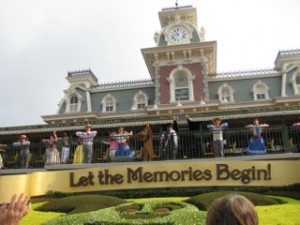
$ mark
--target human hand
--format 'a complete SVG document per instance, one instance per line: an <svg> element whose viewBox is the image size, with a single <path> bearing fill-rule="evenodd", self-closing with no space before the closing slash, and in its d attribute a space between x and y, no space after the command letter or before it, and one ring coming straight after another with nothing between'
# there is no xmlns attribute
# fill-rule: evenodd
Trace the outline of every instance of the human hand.
<svg viewBox="0 0 300 225"><path fill-rule="evenodd" d="M28 204L29 198L27 195L26 197L23 193L19 195L15 194L13 195L9 204L5 203L5 202L1 205L0 210L0 224L3 225L18 225L23 217L25 217L29 212L31 208L31 203Z"/></svg>

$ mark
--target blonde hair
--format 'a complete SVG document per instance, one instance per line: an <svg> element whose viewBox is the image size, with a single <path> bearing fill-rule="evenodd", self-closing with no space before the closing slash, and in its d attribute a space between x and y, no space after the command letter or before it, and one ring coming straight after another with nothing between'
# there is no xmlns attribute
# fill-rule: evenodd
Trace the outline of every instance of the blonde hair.
<svg viewBox="0 0 300 225"><path fill-rule="evenodd" d="M236 194L230 194L225 196L224 196L215 200L210 207L207 214L206 221L206 225L259 225L258 217L252 202L243 196Z"/></svg>

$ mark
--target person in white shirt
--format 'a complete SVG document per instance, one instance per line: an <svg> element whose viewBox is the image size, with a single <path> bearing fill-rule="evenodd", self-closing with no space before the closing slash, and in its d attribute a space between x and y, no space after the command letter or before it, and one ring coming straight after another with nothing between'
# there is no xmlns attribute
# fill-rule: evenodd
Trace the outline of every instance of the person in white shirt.
<svg viewBox="0 0 300 225"><path fill-rule="evenodd" d="M76 135L81 138L83 147L83 163L91 163L92 159L93 149L93 138L97 135L97 131L91 131L92 127L91 124L88 124L85 126L86 130L85 132L79 132L81 131L76 132Z"/></svg>
<svg viewBox="0 0 300 225"><path fill-rule="evenodd" d="M228 123L225 123L221 124L221 118L217 117L213 119L213 124L207 125L207 128L213 132L213 143L214 153L215 157L224 157L224 153L223 136L223 129L227 128L228 127Z"/></svg>

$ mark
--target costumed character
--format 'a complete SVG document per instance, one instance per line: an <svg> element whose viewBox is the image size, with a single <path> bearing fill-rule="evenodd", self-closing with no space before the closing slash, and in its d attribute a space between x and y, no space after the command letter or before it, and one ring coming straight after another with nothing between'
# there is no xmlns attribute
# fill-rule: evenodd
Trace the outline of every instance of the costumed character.
<svg viewBox="0 0 300 225"><path fill-rule="evenodd" d="M2 153L6 151L7 145L5 144L0 144L0 169L4 166L3 161Z"/></svg>
<svg viewBox="0 0 300 225"><path fill-rule="evenodd" d="M249 155L253 155L266 154L266 148L264 140L261 135L262 132L264 127L269 127L269 125L267 124L260 124L258 119L254 119L253 124L247 125L246 128L250 128L253 134L253 136L250 140L247 150L247 154Z"/></svg>
<svg viewBox="0 0 300 225"><path fill-rule="evenodd" d="M60 163L60 159L59 152L57 149L57 136L55 131L50 135L49 139L44 139L42 140L47 146L45 153L46 159L45 165L53 165L58 164Z"/></svg>
<svg viewBox="0 0 300 225"><path fill-rule="evenodd" d="M83 150L82 139L80 138L78 138L78 143L76 148L74 154L73 164L79 164L83 163Z"/></svg>
<svg viewBox="0 0 300 225"><path fill-rule="evenodd" d="M163 160L164 159L168 160L171 159L175 159L177 158L178 148L178 137L176 131L174 130L172 125L170 124L167 129L162 134L160 139L160 143L162 147Z"/></svg>
<svg viewBox="0 0 300 225"><path fill-rule="evenodd" d="M130 132L124 131L124 127L120 127L119 130L118 134L115 135L116 140L118 144L118 147L115 153L115 160L118 161L129 161L133 159L133 157L131 151L127 142L132 134L132 132L128 133Z"/></svg>
<svg viewBox="0 0 300 225"><path fill-rule="evenodd" d="M223 134L223 130L228 127L228 123L222 123L221 125L221 118L217 117L212 120L213 124L207 125L207 128L212 131L213 135L213 140L214 156L217 157L224 157L224 149Z"/></svg>
<svg viewBox="0 0 300 225"><path fill-rule="evenodd" d="M141 137L143 142L143 148L142 157L143 161L148 161L152 160L152 159L154 155L153 144L153 140L152 138L153 134L152 130L150 126L150 124L147 124L143 131L142 131L138 134L142 136Z"/></svg>
<svg viewBox="0 0 300 225"><path fill-rule="evenodd" d="M91 124L88 124L85 126L86 130L85 132L79 132L81 131L76 132L76 135L82 139L83 149L83 163L91 163L92 159L93 149L93 138L97 135L97 131L91 131L92 127Z"/></svg>
<svg viewBox="0 0 300 225"><path fill-rule="evenodd" d="M20 155L20 160L21 168L28 168L29 166L30 155L30 151L29 146L30 146L30 142L27 138L26 135L21 135L18 141L13 143L13 146L17 146L21 148Z"/></svg>
<svg viewBox="0 0 300 225"><path fill-rule="evenodd" d="M116 139L116 134L117 134L116 132L112 132L111 134L110 132L110 140L108 141L103 141L104 144L109 145L109 150L108 148L109 153L109 157L110 161L114 162L116 160L115 155L116 151L118 147L118 143Z"/></svg>

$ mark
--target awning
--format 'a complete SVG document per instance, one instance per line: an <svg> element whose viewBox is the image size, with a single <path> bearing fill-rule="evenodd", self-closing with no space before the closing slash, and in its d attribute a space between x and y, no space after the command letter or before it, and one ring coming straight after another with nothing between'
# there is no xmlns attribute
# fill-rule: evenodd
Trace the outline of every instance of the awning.
<svg viewBox="0 0 300 225"><path fill-rule="evenodd" d="M210 114L209 116L204 116L192 118L189 118L190 121L193 122L210 121L214 119L212 118L219 117L223 120L230 119L236 119L249 118L262 117L269 116L288 115L300 115L300 110L292 110L288 111L282 110L284 111L277 111L261 112L247 113L233 114L225 115L226 111L222 111L223 115L216 114L214 115Z"/></svg>
<svg viewBox="0 0 300 225"><path fill-rule="evenodd" d="M64 125L57 126L53 126L45 127L45 125L41 125L44 127L39 127L37 126L33 128L26 128L20 129L20 128L5 130L0 131L0 135L22 134L37 133L45 133L55 131L59 132L62 131L67 131L82 130L84 129L84 125L69 126L62 126ZM135 121L127 122L110 123L96 124L92 124L92 127L95 129L107 128L128 127L134 127L143 126L147 124L155 125L160 124L168 124L173 123L173 120L160 120L148 121L144 120L146 121L142 121L134 122Z"/></svg>

